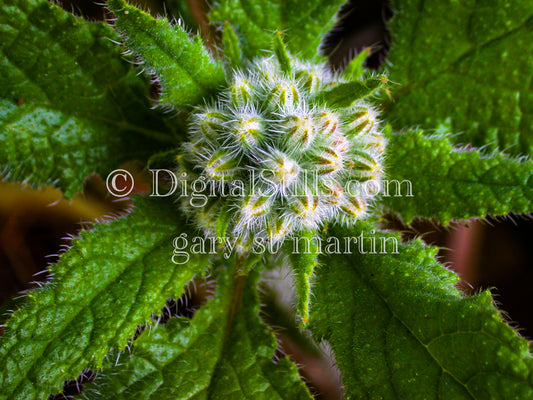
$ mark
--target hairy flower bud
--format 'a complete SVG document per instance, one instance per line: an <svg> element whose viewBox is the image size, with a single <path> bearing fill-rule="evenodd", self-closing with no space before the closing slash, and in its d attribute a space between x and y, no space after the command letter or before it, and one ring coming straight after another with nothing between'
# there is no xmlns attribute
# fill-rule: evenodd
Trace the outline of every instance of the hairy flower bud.
<svg viewBox="0 0 533 400"><path fill-rule="evenodd" d="M273 214L266 222L266 239L270 242L275 244L283 241L287 235L293 230L294 226L293 220L287 215L283 215Z"/></svg>
<svg viewBox="0 0 533 400"><path fill-rule="evenodd" d="M240 217L236 222L235 231L238 233L243 231L243 229L252 230L262 226L268 215L271 212L273 200L268 194L258 194L252 193L245 196L240 206Z"/></svg>
<svg viewBox="0 0 533 400"><path fill-rule="evenodd" d="M332 78L329 72L323 65L317 64L296 62L295 77L306 90L309 94L314 95L318 94L321 88L321 85L325 83L331 82Z"/></svg>
<svg viewBox="0 0 533 400"><path fill-rule="evenodd" d="M205 172L208 177L215 180L230 180L235 178L237 171L238 163L238 159L230 154L226 149L220 149L215 152L207 159L205 167Z"/></svg>
<svg viewBox="0 0 533 400"><path fill-rule="evenodd" d="M308 191L297 197L291 204L291 207L296 219L302 228L316 228L324 216L320 206L320 198L319 196Z"/></svg>
<svg viewBox="0 0 533 400"><path fill-rule="evenodd" d="M312 158L311 157L313 163L316 164L316 169L317 173L321 175L338 173L339 171L343 169L343 156L341 152L335 148L325 148L314 154Z"/></svg>
<svg viewBox="0 0 533 400"><path fill-rule="evenodd" d="M266 157L263 161L264 166L267 168L263 170L263 177L269 177L271 181L276 185L275 189L283 191L296 181L300 172L300 167L297 162L296 162L281 151L273 150L271 154L266 156Z"/></svg>
<svg viewBox="0 0 533 400"><path fill-rule="evenodd" d="M311 116L289 115L284 122L285 134L286 135L284 140L286 148L290 149L292 148L303 151L308 149L312 144L316 136L315 127Z"/></svg>
<svg viewBox="0 0 533 400"><path fill-rule="evenodd" d="M235 78L234 83L230 87L230 97L232 102L235 106L239 106L243 107L250 103L252 97L252 93L253 89L250 81L238 74Z"/></svg>
<svg viewBox="0 0 533 400"><path fill-rule="evenodd" d="M372 153L359 150L355 150L351 152L350 166L353 176L362 180L376 179L380 177L383 173L382 166L380 161L378 157L373 155Z"/></svg>
<svg viewBox="0 0 533 400"><path fill-rule="evenodd" d="M267 95L263 104L265 107L273 109L280 108L291 109L297 107L300 101L300 90L295 82L283 79L279 81L270 87Z"/></svg>
<svg viewBox="0 0 533 400"><path fill-rule="evenodd" d="M363 216L365 213L367 208L366 203L362 201L361 197L348 196L344 196L342 201L340 207L342 211L341 220L346 224L352 223Z"/></svg>
<svg viewBox="0 0 533 400"><path fill-rule="evenodd" d="M199 129L199 133L204 137L209 140L215 140L218 136L224 132L224 118L226 117L223 113L214 109L212 110L206 110L205 112L196 114L195 117Z"/></svg>
<svg viewBox="0 0 533 400"><path fill-rule="evenodd" d="M330 101L331 90L345 82L338 76L327 71L326 65L305 63L284 55L283 49L277 48L276 56L257 59L244 71L235 71L229 81L229 88L218 98L216 106L201 107L191 120L191 140L184 145L184 152L179 158L180 170L187 173L187 187L193 192L180 197L185 211L208 233L231 232L238 237L243 249L258 236L272 243L280 243L290 234L320 228L325 222L338 222L349 225L366 214L369 204L378 191L359 190L358 186L374 179L378 186L383 173L382 160L385 141L380 131L376 111L362 99L357 99L348 107L338 107L335 97ZM188 205L195 195L194 187L201 191L199 198L209 191L210 199L201 211ZM215 183L214 193L201 183L195 185L194 180L203 180Z"/></svg>
<svg viewBox="0 0 533 400"><path fill-rule="evenodd" d="M330 111L322 111L317 115L317 119L319 124L319 128L323 136L330 136L336 134L340 123L338 115Z"/></svg>
<svg viewBox="0 0 533 400"><path fill-rule="evenodd" d="M377 114L371 107L367 105L363 105L359 104L347 112L345 117L346 123L346 134L349 136L356 136L371 133L377 125Z"/></svg>
<svg viewBox="0 0 533 400"><path fill-rule="evenodd" d="M232 139L234 143L237 143L238 147L244 151L248 151L258 146L263 139L264 135L264 129L261 117L255 113L246 113L239 116L231 128Z"/></svg>

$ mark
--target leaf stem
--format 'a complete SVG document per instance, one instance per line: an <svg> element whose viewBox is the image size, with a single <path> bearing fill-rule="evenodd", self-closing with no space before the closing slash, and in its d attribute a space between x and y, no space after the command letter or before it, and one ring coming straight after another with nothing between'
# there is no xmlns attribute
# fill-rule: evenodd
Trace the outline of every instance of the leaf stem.
<svg viewBox="0 0 533 400"><path fill-rule="evenodd" d="M248 277L248 270L244 267L248 258L248 254L244 254L244 255L237 257L236 262L233 279L232 296L229 307L228 320L228 327L227 331L228 333L230 328L234 318L239 308L244 290L245 285Z"/></svg>
<svg viewBox="0 0 533 400"><path fill-rule="evenodd" d="M236 257L235 266L233 273L232 291L231 298L229 305L226 328L224 335L224 340L222 350L223 353L227 346L233 322L241 304L241 302L248 277L249 269L246 265L251 261L249 258L249 252Z"/></svg>

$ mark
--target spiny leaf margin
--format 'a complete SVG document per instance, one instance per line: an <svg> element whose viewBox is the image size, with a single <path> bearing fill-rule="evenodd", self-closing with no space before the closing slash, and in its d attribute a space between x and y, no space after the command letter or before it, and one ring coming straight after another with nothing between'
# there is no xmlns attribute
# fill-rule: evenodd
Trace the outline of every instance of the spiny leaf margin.
<svg viewBox="0 0 533 400"><path fill-rule="evenodd" d="M383 203L392 210L398 212L405 222L409 223L414 217L438 218L444 225L450 221L490 215L505 215L511 212L518 213L533 213L533 163L530 159L510 157L497 151L485 155L482 151L469 148L457 148L452 146L450 135L427 135L423 130L410 130L399 133L388 133L388 156L387 160L388 182ZM408 196L409 189L406 185L411 181L412 197Z"/></svg>
<svg viewBox="0 0 533 400"><path fill-rule="evenodd" d="M126 399L141 397L146 400L157 399L177 400L194 399L232 399L285 400L312 399L298 374L296 366L285 357L273 362L273 357L277 342L259 318L259 304L256 290L258 273L254 271L250 277L232 275L232 268L224 264L219 272L217 295L196 312L192 320L181 317L172 317L166 325L150 326L132 344L130 351L112 354L94 384L88 386L82 397L94 400L105 398ZM240 305L234 303L239 300L239 290L244 291ZM244 283L244 290L239 283Z"/></svg>
<svg viewBox="0 0 533 400"><path fill-rule="evenodd" d="M122 0L109 0L108 5L116 16L115 27L123 36L126 47L140 57L148 68L160 79L162 88L161 103L181 108L198 105L202 103L204 99L216 93L225 83L225 75L222 63L212 57L199 36L190 38L188 33L179 25L172 25L165 19L154 19L148 14L135 7L128 5Z"/></svg>
<svg viewBox="0 0 533 400"><path fill-rule="evenodd" d="M182 232L175 226L186 226L166 199L144 198L137 197L132 214L112 222L99 223L90 231L82 231L79 238L73 239L71 248L60 256L60 260L50 268L52 279L41 287L28 293L24 307L13 314L6 324L4 336L0 338L0 399L35 400L44 398L50 393L59 391L64 380L75 378L85 367L99 367L102 359L111 347L123 347L138 325L149 321L151 313L158 313L168 297L180 297L184 287L195 274L203 272L208 266L207 256L191 254L188 263L181 265L172 264L173 239Z"/></svg>
<svg viewBox="0 0 533 400"><path fill-rule="evenodd" d="M435 261L436 248L426 246L418 239L408 244L400 244L400 234L376 232L370 223L361 223L357 231L338 228L333 233L337 238L358 237L375 238L376 250L371 252L371 239L367 239L362 249L353 250L351 255L324 255L320 261L323 266L318 270L311 310L311 328L316 339L327 339L331 345L343 377L347 398L362 399L370 397L393 399L492 399L531 398L533 394L533 358L527 341L523 339L503 321L488 290L467 298L456 287L458 277Z"/></svg>

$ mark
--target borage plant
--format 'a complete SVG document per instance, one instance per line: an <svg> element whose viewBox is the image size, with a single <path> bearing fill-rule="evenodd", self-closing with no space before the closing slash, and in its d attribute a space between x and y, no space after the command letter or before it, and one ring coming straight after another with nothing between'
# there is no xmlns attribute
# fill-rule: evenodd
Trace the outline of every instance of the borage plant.
<svg viewBox="0 0 533 400"><path fill-rule="evenodd" d="M0 159L10 180L24 179L34 185L54 182L68 198L80 189L83 178L94 171L105 177L127 159L145 159L156 178L162 173L173 178L148 196L134 196L132 213L81 232L52 268L50 281L27 293L24 305L9 317L0 346L0 399L45 399L87 368L97 370L95 381L83 388L83 399L296 399L313 397L289 358L276 353L277 342L270 328L260 319L259 283L267 272L287 264L294 279L297 335L329 343L340 371L346 399L533 399L533 362L528 343L503 321L488 290L468 297L456 288L458 277L435 260L436 249L418 240L403 242L399 234L382 230L383 215L394 212L408 224L415 217L437 218L440 222L533 211L532 163L527 157L533 145L531 77L533 32L532 1L394 1L395 16L390 23L392 45L385 69L378 75L363 68L368 51L359 53L342 72L332 72L317 49L335 20L341 1L219 0L208 16L219 29L220 43L207 48L200 37L190 35L182 24L154 18L121 0L109 0L116 32L104 23L84 21L43 0L9 0L0 6L1 42ZM192 317L174 316L163 322L150 316L159 314L167 299L181 297L190 281L203 278L214 292ZM121 43L161 86L160 107L150 109L149 83L122 54Z"/></svg>

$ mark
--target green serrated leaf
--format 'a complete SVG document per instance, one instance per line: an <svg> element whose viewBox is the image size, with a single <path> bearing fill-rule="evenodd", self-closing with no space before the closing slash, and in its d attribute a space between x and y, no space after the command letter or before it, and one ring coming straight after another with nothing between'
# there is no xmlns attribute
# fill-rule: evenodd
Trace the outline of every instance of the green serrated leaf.
<svg viewBox="0 0 533 400"><path fill-rule="evenodd" d="M276 31L282 30L286 36L289 49L296 55L306 58L315 58L318 53L318 49L325 34L332 27L335 20L334 16L344 2L343 0L329 0L325 1L317 0L306 1L296 0L283 1L279 0L220 0L214 6L210 14L210 21L222 23L228 20L243 36L243 51L245 56L250 59L264 55L265 50L272 49L272 37Z"/></svg>
<svg viewBox="0 0 533 400"><path fill-rule="evenodd" d="M165 19L156 20L149 15L134 7L128 5L122 0L111 0L107 3L117 17L115 28L124 35L124 40L127 47L141 57L148 67L152 69L160 79L163 92L160 101L176 107L193 106L201 103L207 97L216 93L225 82L225 74L221 63L214 60L204 46L200 37L196 36L191 39L186 31L178 25L173 26Z"/></svg>
<svg viewBox="0 0 533 400"><path fill-rule="evenodd" d="M93 172L104 174L125 159L145 158L163 142L173 142L172 131L166 127L159 113L151 110L147 97L148 84L136 76L132 66L122 60L121 51L109 40L117 38L115 33L103 23L88 22L77 18L46 0L10 0L0 6L0 143L0 169L9 163L9 179L26 179L34 185L56 182L68 197L79 190L86 175Z"/></svg>
<svg viewBox="0 0 533 400"><path fill-rule="evenodd" d="M500 400L533 398L533 360L528 343L502 321L489 292L483 292L467 298L454 287L459 278L435 261L436 248L427 247L419 240L398 246L400 235L381 232L373 233L371 224L363 223L354 231L340 229L335 232L337 237L358 237L363 234L361 251L352 245L352 254L344 256L324 256L321 261L322 266L318 271L311 317L311 326L317 338L326 338L332 346L343 380L348 399L387 399L433 400L485 399ZM371 241L375 239L375 252L371 253ZM393 253L397 245L399 254Z"/></svg>
<svg viewBox="0 0 533 400"><path fill-rule="evenodd" d="M391 23L392 45L388 58L390 80L398 84L392 88L392 97L387 108L387 115L397 130L413 124L426 128L435 128L444 124L451 132L465 132L455 138L456 143L470 143L476 146L486 145L516 154L530 154L533 149L533 93L531 85L533 66L533 2L520 0L498 0L481 2L441 0L428 2L395 0L393 4L396 14Z"/></svg>
<svg viewBox="0 0 533 400"><path fill-rule="evenodd" d="M61 256L59 262L51 267L52 280L40 288L29 292L24 307L12 315L5 327L5 334L0 340L0 399L34 400L46 398L48 394L59 391L64 380L74 378L86 367L98 367L111 346L123 347L128 337L132 337L137 326L150 320L150 314L159 312L168 297L179 297L188 281L197 273L201 273L208 267L207 256L190 254L188 262L183 258L179 259L180 265L172 263L173 239L183 231L185 226L169 201L153 198L136 198L132 215L109 223L100 223L91 231L82 231L79 239L74 239L71 248Z"/></svg>
<svg viewBox="0 0 533 400"><path fill-rule="evenodd" d="M130 351L112 355L95 384L86 387L83 398L96 399L124 399L141 398L145 400L209 399L218 400L226 399L237 400L241 399L268 400L284 399L289 400L312 399L298 375L296 366L284 357L274 363L272 359L277 344L275 339L258 317L259 305L256 293L256 279L248 279L239 308L235 308L246 280L244 276L237 277L232 285L228 282L231 274L224 265L223 277L219 281L218 295L199 310L191 320L180 318L171 318L167 324L148 329L133 343Z"/></svg>
<svg viewBox="0 0 533 400"><path fill-rule="evenodd" d="M452 147L448 136L425 137L422 131L410 131L403 133L389 135L387 166L388 182L382 189L384 204L400 214L407 223L415 217L438 217L444 224L453 219L467 219L473 217L483 217L487 215L504 215L511 212L520 213L533 212L533 161L516 159L497 152L487 155L475 150L456 149ZM412 188L412 197L408 196L410 184Z"/></svg>

